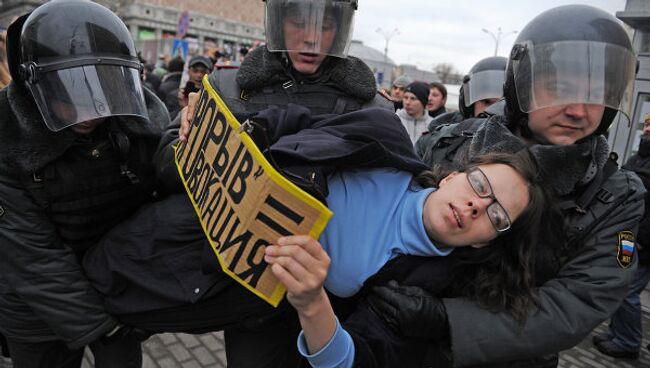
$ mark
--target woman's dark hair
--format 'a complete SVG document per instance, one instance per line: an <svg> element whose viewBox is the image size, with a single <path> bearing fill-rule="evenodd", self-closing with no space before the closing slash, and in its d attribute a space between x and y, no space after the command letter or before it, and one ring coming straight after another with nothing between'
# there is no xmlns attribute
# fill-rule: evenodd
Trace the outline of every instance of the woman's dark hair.
<svg viewBox="0 0 650 368"><path fill-rule="evenodd" d="M536 162L528 150L524 149L515 154L491 153L480 156L472 160L465 169L481 165L496 164L504 164L510 166L520 174L528 184L529 201L527 207L506 232L502 233L487 246L482 248L464 247L456 249L452 254L459 261L457 266L452 270L453 286L456 290L462 290L466 296L476 299L482 307L493 310L507 310L518 320L523 323L530 308L536 305L534 290L537 282L536 276L541 276L539 270L547 272L548 268L555 268L558 263L553 258L562 246L564 222L553 195L546 187L540 177ZM435 169L422 173L413 180L423 187L436 186L448 173Z"/></svg>
<svg viewBox="0 0 650 368"><path fill-rule="evenodd" d="M447 90L444 84L436 82L431 82L430 84L430 88L432 89L434 88L438 90L442 95L444 100L445 99L447 98Z"/></svg>

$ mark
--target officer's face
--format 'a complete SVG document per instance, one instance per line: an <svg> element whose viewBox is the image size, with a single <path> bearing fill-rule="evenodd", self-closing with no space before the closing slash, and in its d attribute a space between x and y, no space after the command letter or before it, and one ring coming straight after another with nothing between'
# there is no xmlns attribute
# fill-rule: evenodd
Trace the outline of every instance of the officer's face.
<svg viewBox="0 0 650 368"><path fill-rule="evenodd" d="M543 108L530 112L528 125L536 141L543 144L564 145L574 144L575 142L592 134L598 127L603 116L605 107L601 105L591 104L568 104Z"/></svg>
<svg viewBox="0 0 650 368"><path fill-rule="evenodd" d="M331 48L336 35L336 22L333 17L327 16L323 19L322 29L320 33L308 25L313 22L305 20L301 15L288 15L285 19L283 29L285 37L285 44L288 50L310 50L310 52L292 51L287 52L295 70L303 74L309 75L316 73ZM314 52L316 48L320 43L320 48L318 52Z"/></svg>
<svg viewBox="0 0 650 368"><path fill-rule="evenodd" d="M53 100L51 103L51 112L59 119L64 122L73 123L77 120L78 112L76 107L72 104L57 100ZM84 135L92 133L96 128L104 122L107 118L98 118L86 121L72 125L69 129L78 134Z"/></svg>
<svg viewBox="0 0 650 368"><path fill-rule="evenodd" d="M599 94L604 89L596 81L592 81L569 77L561 78L552 76L545 78L540 78L535 85L535 101L538 106L548 106L529 112L529 127L534 136L534 140L543 144L566 145L571 144L594 133L601 121L605 108L602 104L566 102L571 101L588 101Z"/></svg>
<svg viewBox="0 0 650 368"><path fill-rule="evenodd" d="M485 111L489 106L495 103L500 99L497 98L493 98L491 99L487 99L476 101L474 104L474 116L478 116L481 113Z"/></svg>
<svg viewBox="0 0 650 368"><path fill-rule="evenodd" d="M643 135L647 137L650 136L650 120L646 120L644 123Z"/></svg>

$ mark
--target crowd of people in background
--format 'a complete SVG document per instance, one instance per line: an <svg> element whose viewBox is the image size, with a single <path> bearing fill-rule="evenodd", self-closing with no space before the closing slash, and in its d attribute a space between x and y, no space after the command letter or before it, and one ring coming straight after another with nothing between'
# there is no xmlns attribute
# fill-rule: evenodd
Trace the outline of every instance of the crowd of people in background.
<svg viewBox="0 0 650 368"><path fill-rule="evenodd" d="M240 47L239 52L238 62L233 62L229 56L216 49L203 55L199 54L190 56L185 60L181 55L172 56L166 54L160 56L156 64L149 63L139 55L140 60L144 65L141 76L143 85L155 93L165 105L173 119L183 107L187 106L187 99L189 94L198 91L202 88L201 79L215 68L237 68L249 52L260 45L256 43L252 48Z"/></svg>

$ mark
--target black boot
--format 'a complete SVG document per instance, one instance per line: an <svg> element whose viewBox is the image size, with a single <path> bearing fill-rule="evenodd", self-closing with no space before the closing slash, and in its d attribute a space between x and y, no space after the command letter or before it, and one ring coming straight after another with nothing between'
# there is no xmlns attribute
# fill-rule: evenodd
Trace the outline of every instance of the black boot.
<svg viewBox="0 0 650 368"><path fill-rule="evenodd" d="M606 341L595 345L596 347L601 353L617 358L634 359L639 359L639 351L633 351L625 350L620 347L612 341Z"/></svg>

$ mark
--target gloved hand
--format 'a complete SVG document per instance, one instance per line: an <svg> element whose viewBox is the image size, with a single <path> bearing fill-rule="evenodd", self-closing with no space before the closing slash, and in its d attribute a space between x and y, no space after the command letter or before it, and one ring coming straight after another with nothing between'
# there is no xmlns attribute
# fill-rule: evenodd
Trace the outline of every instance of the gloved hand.
<svg viewBox="0 0 650 368"><path fill-rule="evenodd" d="M153 334L149 332L129 325L119 324L99 339L105 345L109 345L123 339L128 339L138 341L143 341L147 339Z"/></svg>
<svg viewBox="0 0 650 368"><path fill-rule="evenodd" d="M449 327L447 313L442 300L430 294L421 288L412 286L400 286L396 281L392 280L385 286L375 286L367 298L370 309L379 315L390 327L393 331L408 337L423 338L435 340L443 339L449 337Z"/></svg>

